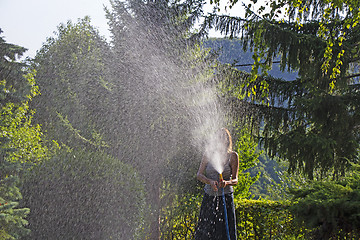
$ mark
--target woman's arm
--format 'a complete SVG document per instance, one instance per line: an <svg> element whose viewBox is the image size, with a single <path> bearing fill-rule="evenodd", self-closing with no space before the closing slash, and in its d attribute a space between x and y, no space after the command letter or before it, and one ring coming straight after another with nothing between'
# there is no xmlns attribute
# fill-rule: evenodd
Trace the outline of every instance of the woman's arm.
<svg viewBox="0 0 360 240"><path fill-rule="evenodd" d="M210 185L214 191L217 191L218 182L213 180L206 177L204 173L205 173L206 165L207 167L208 161L206 155L207 154L204 154L198 170L197 175L197 179L202 182L206 184L210 184Z"/></svg>

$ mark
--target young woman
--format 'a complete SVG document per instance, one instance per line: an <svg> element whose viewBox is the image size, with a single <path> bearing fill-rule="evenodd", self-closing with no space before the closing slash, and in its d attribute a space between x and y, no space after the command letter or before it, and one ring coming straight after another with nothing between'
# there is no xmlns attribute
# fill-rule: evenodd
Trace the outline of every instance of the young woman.
<svg viewBox="0 0 360 240"><path fill-rule="evenodd" d="M227 218L230 236L231 240L236 240L236 224L235 211L232 186L236 185L238 181L239 161L238 154L232 150L232 141L231 136L228 130L224 128L216 133L212 142L215 142L212 147L204 153L200 166L197 173L197 179L205 184L203 200L201 206L199 219L195 234L195 240L228 240L227 234L224 213L223 199L222 195L224 191L227 213ZM219 179L219 169L221 169L223 177L223 181Z"/></svg>

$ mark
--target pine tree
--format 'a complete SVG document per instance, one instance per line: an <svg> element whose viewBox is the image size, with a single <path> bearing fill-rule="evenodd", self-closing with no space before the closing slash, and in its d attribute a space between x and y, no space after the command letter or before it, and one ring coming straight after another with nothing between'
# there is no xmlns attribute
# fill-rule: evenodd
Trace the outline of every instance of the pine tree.
<svg viewBox="0 0 360 240"><path fill-rule="evenodd" d="M25 219L31 210L28 208L19 208L19 202L22 198L22 195L19 189L19 177L15 175L19 168L18 164L11 163L7 162L2 159L0 163L1 170L0 189L0 239L17 239L30 233L30 229L25 227L29 224ZM10 175L5 175L6 172L14 172Z"/></svg>
<svg viewBox="0 0 360 240"><path fill-rule="evenodd" d="M0 37L0 130L0 239L18 239L23 236L29 234L30 230L26 227L27 223L25 219L29 213L29 209L24 207L19 207L19 201L23 198L19 188L20 184L19 174L26 168L38 161L45 156L46 148L42 147L40 136L41 134L39 126L32 126L31 121L33 112L29 110L28 101L38 93L37 88L34 84L33 73L26 74L24 70L25 64L17 61L18 57L22 55L26 48L11 44L5 42L4 38Z"/></svg>
<svg viewBox="0 0 360 240"><path fill-rule="evenodd" d="M334 178L344 175L351 162L358 162L357 151L359 146L360 102L357 65L359 58L359 2L323 1L272 1L266 13L265 6L260 7L258 12L252 11L250 5L246 6L247 18L210 14L204 22L202 30L208 29L212 26L231 37L239 37L242 41L243 48L253 51L254 64L251 73L238 71L234 68L223 70L228 100L233 104L234 110L248 108L253 112L251 120L260 123L259 137L270 156L278 156L289 161L289 172L303 172L311 179L315 177L326 177L331 172ZM278 79L266 74L276 58L280 58L280 66L283 71L289 70L298 72L298 79ZM286 6L287 11L283 19L280 14ZM232 1L233 5L238 1Z"/></svg>

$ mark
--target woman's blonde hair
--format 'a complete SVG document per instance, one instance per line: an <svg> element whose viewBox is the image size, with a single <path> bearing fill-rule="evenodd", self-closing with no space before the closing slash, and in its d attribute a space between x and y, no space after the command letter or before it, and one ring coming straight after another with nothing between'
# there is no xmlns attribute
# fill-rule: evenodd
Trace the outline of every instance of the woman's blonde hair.
<svg viewBox="0 0 360 240"><path fill-rule="evenodd" d="M224 134L225 132L227 144L227 151L228 153L232 152L232 138L230 133L228 129L224 128L221 128L221 130Z"/></svg>

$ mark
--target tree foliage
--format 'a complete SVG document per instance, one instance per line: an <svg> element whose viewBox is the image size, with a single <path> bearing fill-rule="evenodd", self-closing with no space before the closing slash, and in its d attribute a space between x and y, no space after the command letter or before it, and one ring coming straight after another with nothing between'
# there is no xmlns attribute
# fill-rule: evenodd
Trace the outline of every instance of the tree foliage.
<svg viewBox="0 0 360 240"><path fill-rule="evenodd" d="M47 140L59 142L58 148L50 157L48 161L35 168L32 172L28 174L24 184L24 204L33 209L28 219L32 229L31 238L50 238L54 235L66 238L83 238L87 239L114 238L122 239L127 237L142 239L143 226L144 202L145 195L142 188L142 182L138 181L137 173L132 167L122 162L126 156L109 147L122 141L126 137L117 131L117 116L112 114L117 105L113 101L115 97L112 91L116 87L109 79L109 46L99 35L97 30L91 26L89 18L85 17L76 23L60 24L55 38L49 38L35 58L32 66L37 72L37 80L42 95L31 105L37 109L35 120L43 125L46 132ZM133 184L124 186L125 181ZM118 227L119 222L123 223L121 228Z"/></svg>
<svg viewBox="0 0 360 240"><path fill-rule="evenodd" d="M249 131L246 127L242 127L240 130L238 125L237 130L233 132L237 133L233 136L236 137L235 151L238 152L239 158L239 180L237 186L234 187L234 197L239 199L240 198L244 198L249 197L250 193L249 190L252 185L259 179L259 173L257 173L253 177L248 170L252 168L258 164L261 152L258 148L258 144Z"/></svg>
<svg viewBox="0 0 360 240"><path fill-rule="evenodd" d="M48 38L47 42L43 45L33 62L33 66L37 72L36 81L42 94L32 103L32 107L36 108L37 112L35 116L35 120L41 123L46 130L49 138L56 140L61 144L70 145L81 145L96 148L107 147L103 139L102 118L106 113L107 96L111 87L107 81L105 76L107 72L105 65L106 60L107 46L104 40L99 35L98 31L90 25L90 19L85 17L75 24L69 22L66 24L60 24L55 37Z"/></svg>
<svg viewBox="0 0 360 240"><path fill-rule="evenodd" d="M0 225L1 223L0 231L0 235L1 239L17 239L30 233L30 229L27 228L28 222L26 219L31 209L27 208L21 208L18 201L22 199L22 195L19 189L19 177L15 175L11 175L0 178ZM0 168L4 168L5 164L7 169L13 169L17 167L16 165L7 163L2 163ZM4 174L3 169L0 173Z"/></svg>
<svg viewBox="0 0 360 240"><path fill-rule="evenodd" d="M142 230L144 224L145 212L144 191L140 176L132 167L121 162L103 152L94 152L87 150L70 150L62 149L48 160L34 168L25 178L23 190L25 198L23 204L31 209L28 220L32 231L28 239L49 239L54 237L64 239L143 239Z"/></svg>
<svg viewBox="0 0 360 240"><path fill-rule="evenodd" d="M50 38L40 51L34 62L34 67L37 71L37 75L41 96L34 105L37 109L36 120L42 123L48 137L58 140L61 147L69 147L80 146L88 151L101 150L122 162L133 166L146 184L149 222L158 223L160 208L165 201L160 201L160 188L166 179L173 179L173 184L165 198L169 200L183 183L187 181L192 169L197 168L196 153L190 143L189 116L184 110L183 102L176 97L176 92L184 89L197 73L193 64L192 72L186 68L195 62L205 65L201 60L203 56L200 52L196 57L188 52L195 45L187 38L187 34L201 8L199 3L185 4L169 1L148 2L138 1L113 1L111 8L106 10L112 37L111 45L107 45L90 24L89 19L84 19L74 24L70 22L59 26L56 37ZM144 225L142 230L156 234L156 229ZM178 88L185 75L189 82ZM193 187L195 181L190 181Z"/></svg>
<svg viewBox="0 0 360 240"><path fill-rule="evenodd" d="M160 236L159 219L162 207L172 206L177 193L181 199L182 194L195 191L196 187L195 173L202 154L192 145L192 133L195 128L193 122L194 118L192 114L196 106L189 107L192 103L193 94L192 86L199 86L207 75L207 68L203 60L206 55L189 37L190 29L201 12L202 2L186 1L182 2L172 1L113 1L112 8L107 11L113 46L112 51L111 78L115 86L113 96L117 107L111 110L111 115L116 117L116 136L123 136L120 141L114 144L114 148L124 161L134 165L142 175L148 192L147 199L150 205L151 217L151 225L149 229L149 238L156 239ZM167 193L162 195L162 190Z"/></svg>
<svg viewBox="0 0 360 240"><path fill-rule="evenodd" d="M229 94L229 101L233 103L236 109L246 108L253 109L259 127L259 137L270 156L288 160L290 172L303 172L310 178L320 178L327 179L330 172L336 181L317 181L292 192L295 201L290 208L296 220L310 230L308 236L317 239L358 239L358 233L358 192L358 173L349 170L351 165L358 162L359 136L359 119L358 58L359 50L358 45L359 33L358 18L359 6L357 1L271 1L267 10L265 4L256 12L246 5L248 19L242 19L228 16L210 15L204 23L205 28L214 24L220 30L232 37L239 36L245 49L254 51L254 64L251 74L233 69L224 69L224 75L228 77L223 85ZM282 70L298 71L297 79L281 79L267 75L268 71L276 58L279 58ZM285 8L286 15L283 19L280 12ZM259 68L263 68L262 75L257 74ZM341 178L347 172L349 177Z"/></svg>
<svg viewBox="0 0 360 240"><path fill-rule="evenodd" d="M313 233L316 239L359 239L360 213L359 214L360 201L360 192L359 183L360 179L359 170L359 166L355 166L357 169L348 177L335 182L314 181L310 185L297 189L292 189L291 192L296 203L290 208L296 218L297 221L304 223L307 228L313 229Z"/></svg>
<svg viewBox="0 0 360 240"><path fill-rule="evenodd" d="M188 103L192 101L191 95L198 92L188 90L193 86L212 84L208 77L214 72L208 66L213 64L211 56L198 47L191 33L191 28L202 12L203 1L160 1L152 2L131 0L126 2L112 1L112 8L107 14L113 39L108 45L86 17L75 23L60 24L55 37L48 39L32 63L33 71L27 77L30 83L29 94L24 101L8 105L3 109L8 129L17 129L5 137L16 136L5 146L16 150L8 158L13 162L20 162L24 165L42 159L48 150L40 144L41 130L39 125L32 125L32 112L27 101L39 92L34 83L34 73L42 95L29 104L37 110L34 120L44 126L47 140L56 140L60 149L48 156L48 160L34 167L25 179L23 204L30 207L29 223L33 231L30 238L50 238L55 235L64 238L84 238L88 239L111 238L156 238L159 216L176 218L173 229L177 229L180 220L190 220L179 215L183 203L196 203L195 198L185 200L188 193L192 194L198 190L194 173L200 160L198 149L194 149L190 142L193 123L198 120L189 112ZM234 127L235 139L239 140L237 147L240 152L242 170L253 166L258 156L255 143L250 136ZM243 173L240 177L240 185L236 192L236 196L247 196L248 187L257 179ZM4 97L10 97L21 90L13 91L9 81L4 81ZM194 208L190 208L189 219L194 220ZM12 190L6 189L9 193L18 190L8 183ZM28 213L24 208L20 220ZM187 93L180 98L178 93ZM169 211L160 216L162 210ZM124 182L132 182L129 187ZM123 228L117 227L120 221Z"/></svg>
<svg viewBox="0 0 360 240"><path fill-rule="evenodd" d="M293 215L290 211L291 203L284 201L256 200L238 199L235 202L236 210L238 238L245 239L308 239L307 231L303 224L296 222Z"/></svg>
<svg viewBox="0 0 360 240"><path fill-rule="evenodd" d="M22 100L26 100L26 97L30 89L30 86L23 76L25 74L24 69L26 64L18 61L17 59L22 56L22 55L26 50L25 48L11 43L7 43L2 36L0 39L0 57L1 55L0 64L1 87L0 96L1 104L2 106L10 102L18 103ZM0 28L0 34L2 34L2 30Z"/></svg>
<svg viewBox="0 0 360 240"><path fill-rule="evenodd" d="M328 173L332 173L334 178L344 174L350 165L349 162L357 162L359 114L359 97L357 73L359 26L355 24L357 17L355 8L351 8L346 4L357 4L338 1L345 5L342 10L351 12L340 14L340 7L327 17L326 23L315 16L323 16L328 8L322 8L321 1L303 1L306 11L313 11L315 17L309 18L307 14L303 14L300 22L294 16L299 13L292 1L270 3L269 11L265 14L265 6L260 9L260 14L251 10L247 6L247 19L221 15L210 15L204 22L203 29L209 28L214 24L220 31L233 37L240 36L244 50L249 49L253 51L254 63L251 74L233 69L226 69L222 72L229 77L224 81L229 93L229 101L233 103L235 109L248 108L254 112L252 120L264 128L259 132L259 137L270 156L278 156L288 161L290 173L299 171L305 173L309 178L320 177L326 177ZM298 72L298 79L281 79L266 75L276 57L280 57L280 66L283 71L289 70ZM332 46L332 55L337 57L331 57L327 54L329 45L327 38L320 34L324 25L334 32L342 31L340 45L340 34L335 34L332 38L338 42ZM290 11L289 19L283 19L275 15L286 5ZM343 26L347 18L353 23L349 28ZM323 63L327 62L329 71L325 71ZM263 75L258 74L259 68L263 68ZM323 4L328 5L324 0Z"/></svg>
<svg viewBox="0 0 360 240"><path fill-rule="evenodd" d="M26 63L21 63L17 60L24 52L25 48L12 44L6 43L3 37L0 37L0 239L17 239L30 233L30 231L27 227L28 223L25 219L29 213L29 208L25 207L19 207L19 202L22 198L22 194L20 191L20 176L27 170L35 164L39 163L45 158L48 151L42 142L42 134L40 126L32 123L32 118L34 111L29 109L29 103L39 92L34 80L34 72L26 72Z"/></svg>

